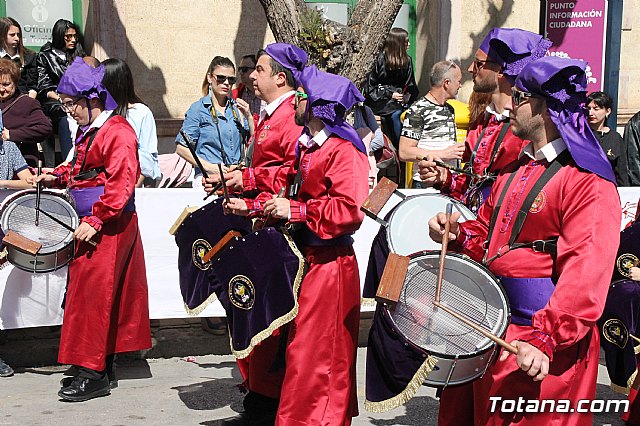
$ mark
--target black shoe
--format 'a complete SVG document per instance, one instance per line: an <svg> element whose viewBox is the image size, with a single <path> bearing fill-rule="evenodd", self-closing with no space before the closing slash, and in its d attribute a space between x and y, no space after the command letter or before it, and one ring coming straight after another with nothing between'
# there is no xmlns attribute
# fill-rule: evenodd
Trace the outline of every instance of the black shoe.
<svg viewBox="0 0 640 426"><path fill-rule="evenodd" d="M106 375L101 379L95 380L75 376L69 385L62 388L58 393L59 397L66 401L77 402L86 401L98 397L109 395L110 393L109 381Z"/></svg>
<svg viewBox="0 0 640 426"><path fill-rule="evenodd" d="M275 423L275 413L263 413L259 414L245 411L233 417L226 419L222 420L221 425L226 426L273 426Z"/></svg>
<svg viewBox="0 0 640 426"><path fill-rule="evenodd" d="M69 377L65 377L60 380L60 384L62 388L67 387L71 384L74 378L73 376L67 376ZM110 389L114 389L118 387L118 381L114 376L113 378L109 377L109 385Z"/></svg>
<svg viewBox="0 0 640 426"><path fill-rule="evenodd" d="M13 375L14 374L14 370L7 364L1 359L0 360L0 377L9 377Z"/></svg>

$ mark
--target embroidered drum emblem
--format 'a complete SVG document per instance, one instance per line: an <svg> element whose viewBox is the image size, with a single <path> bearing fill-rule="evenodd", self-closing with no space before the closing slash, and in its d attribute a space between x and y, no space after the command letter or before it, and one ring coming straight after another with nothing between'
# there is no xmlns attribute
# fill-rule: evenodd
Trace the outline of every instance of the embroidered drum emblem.
<svg viewBox="0 0 640 426"><path fill-rule="evenodd" d="M624 253L617 258L616 263L617 268L620 274L630 279L631 275L630 269L636 266L640 263L640 259L634 255L629 253Z"/></svg>
<svg viewBox="0 0 640 426"><path fill-rule="evenodd" d="M207 270L211 266L211 262L204 262L203 259L204 255L212 249L210 243L203 239L197 239L192 246L192 260L195 266L202 270Z"/></svg>
<svg viewBox="0 0 640 426"><path fill-rule="evenodd" d="M602 328L603 335L607 341L621 348L625 347L628 341L629 333L626 327L621 320L615 318L607 320L603 325Z"/></svg>
<svg viewBox="0 0 640 426"><path fill-rule="evenodd" d="M534 214L539 212L545 207L546 201L546 195L544 191L542 190L537 196L534 200L530 208L530 213L534 213Z"/></svg>
<svg viewBox="0 0 640 426"><path fill-rule="evenodd" d="M229 282L228 293L230 302L236 307L240 309L249 310L253 307L255 300L255 287L248 277L241 275L235 275Z"/></svg>
<svg viewBox="0 0 640 426"><path fill-rule="evenodd" d="M478 189L474 189L471 193L468 198L467 204L470 210L476 215L480 207L483 203L483 196L482 191Z"/></svg>

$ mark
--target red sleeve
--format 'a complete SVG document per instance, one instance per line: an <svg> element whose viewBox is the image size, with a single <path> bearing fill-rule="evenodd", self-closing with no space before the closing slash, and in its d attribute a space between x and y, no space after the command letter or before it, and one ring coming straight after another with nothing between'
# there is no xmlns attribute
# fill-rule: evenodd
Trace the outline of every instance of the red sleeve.
<svg viewBox="0 0 640 426"><path fill-rule="evenodd" d="M291 222L304 222L308 228L322 239L328 239L355 232L360 226L364 218L360 207L368 195L368 183L369 163L365 155L357 150L351 143L338 144L336 149L330 154L325 173L325 179L327 183L327 196L316 199L310 199L305 202L291 201Z"/></svg>
<svg viewBox="0 0 640 426"><path fill-rule="evenodd" d="M118 217L134 192L136 183L140 174L136 134L127 122L110 125L100 145L101 154L106 172L106 178L104 194L100 198L93 206L92 214L104 223Z"/></svg>
<svg viewBox="0 0 640 426"><path fill-rule="evenodd" d="M71 165L68 163L64 163L51 170L50 174L54 175L57 178L54 184L55 187L60 188L66 188L70 181L71 169Z"/></svg>
<svg viewBox="0 0 640 426"><path fill-rule="evenodd" d="M562 201L561 231L557 246L556 270L559 278L554 291L547 305L533 316L532 323L535 330L531 337L541 341L540 336L549 336L550 343L544 342L536 346L542 348L547 345L554 351L560 351L576 343L592 330L603 311L618 248L621 211L619 196L613 184L589 172L579 181L573 180L566 188Z"/></svg>

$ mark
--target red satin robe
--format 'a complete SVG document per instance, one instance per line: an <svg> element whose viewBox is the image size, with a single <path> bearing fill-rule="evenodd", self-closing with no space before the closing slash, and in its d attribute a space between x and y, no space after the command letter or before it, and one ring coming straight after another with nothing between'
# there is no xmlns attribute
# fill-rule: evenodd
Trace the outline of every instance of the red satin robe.
<svg viewBox="0 0 640 426"><path fill-rule="evenodd" d="M473 173L482 175L486 172L497 175L504 167L516 160L527 142L513 135L510 128L506 133L492 164L491 159L495 144L505 122L497 120L491 113L489 119L469 132L465 141L465 150L462 160L465 164L470 161L471 155L477 143L480 143L472 167ZM448 171L446 180L441 189L442 193L464 202L465 195L471 182L471 178L464 174L453 175ZM480 134L484 131L482 140L478 141Z"/></svg>
<svg viewBox="0 0 640 426"><path fill-rule="evenodd" d="M289 340L286 352L286 369L276 421L276 425L348 425L357 413L356 377L355 369L360 307L359 271L352 246L299 246L309 265L308 271L301 285L299 297L299 311L289 332ZM336 137L329 137L321 147L313 144L309 149L301 145L299 166L303 171L303 183L296 201L291 201L290 222L304 224L315 236L325 240L351 234L359 228L364 217L359 208L368 195L368 159L349 142ZM297 170L292 168L289 174L289 183L293 182ZM251 206L260 210L260 201Z"/></svg>
<svg viewBox="0 0 640 426"><path fill-rule="evenodd" d="M302 131L302 127L295 124L295 110L292 104L293 95L283 100L283 101L270 116L266 116L257 126L254 133L254 148L252 166L243 170L243 191L249 191L254 190L271 192L277 194L286 183L287 173L296 158L295 148L296 142Z"/></svg>
<svg viewBox="0 0 640 426"><path fill-rule="evenodd" d="M122 212L133 192L140 173L136 134L123 117L115 116L109 120L99 129L90 149L86 152L88 139L95 130L89 130L76 145L78 160L72 170L71 164L58 166L53 173L59 176L58 184L72 188L83 188L104 185L104 194L92 207L92 215L81 219L100 231L92 239L98 243L96 248L84 242L77 244L76 255L69 265L69 275L58 361L63 364L72 364L100 371L105 370L105 359L107 355L150 348L151 342L147 284L143 249L139 231L137 214L133 212ZM70 178L78 173L86 154L85 170L103 166L107 170L94 178L83 181L75 181Z"/></svg>
<svg viewBox="0 0 640 426"><path fill-rule="evenodd" d="M594 174L579 170L572 161L562 168L545 186L531 208L517 242L527 242L559 236L556 257L527 248L510 250L490 264L489 268L495 275L519 278L552 277L558 281L547 305L533 315L532 326L508 325L506 341L521 340L534 345L550 357L550 373L542 382L535 382L517 367L514 356L492 365L485 376L473 383L474 420L475 425L592 425L592 415L588 413L490 413L490 397L500 397L507 400L571 400L573 409L578 400L595 398L599 351L599 335L595 324L603 311L618 244L621 213L619 197L614 184ZM488 257L495 255L501 247L504 253L514 223L513 217L524 201L525 195L547 166L546 160L535 162L525 156L503 202L488 250ZM509 176L505 173L499 177L487 202L481 207L477 220L461 223L459 238L451 246L479 261L484 254L483 246L494 207ZM469 401L461 401L458 393L458 413L473 405ZM458 424L455 418L443 419L441 409L441 424ZM440 405L455 403L443 394ZM450 405L444 412L453 413Z"/></svg>
<svg viewBox="0 0 640 426"><path fill-rule="evenodd" d="M252 167L243 170L243 191L250 191L255 190L266 191L271 194L277 194L287 182L287 174L296 158L295 147L303 128L295 123L295 111L292 104L293 95L284 100L270 116L266 116L262 122L256 127L254 134L254 149ZM275 399L279 399L284 375L284 369L273 370L272 366L279 348L279 340L280 330L276 330L272 338L266 339L253 349L250 355L243 359L238 359L237 363L247 388L251 391Z"/></svg>

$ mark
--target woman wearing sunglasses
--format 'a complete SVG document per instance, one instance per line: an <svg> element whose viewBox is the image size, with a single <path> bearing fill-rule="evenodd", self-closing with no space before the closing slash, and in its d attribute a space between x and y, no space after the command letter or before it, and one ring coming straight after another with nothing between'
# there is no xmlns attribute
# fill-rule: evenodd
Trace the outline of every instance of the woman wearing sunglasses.
<svg viewBox="0 0 640 426"><path fill-rule="evenodd" d="M249 105L242 99L234 100L231 95L232 88L236 81L235 65L227 57L215 56L211 62L202 85L203 97L191 105L186 114L180 133L176 138L176 153L196 167L195 177L193 182L194 187L202 187L203 175L186 144L191 143L208 175L218 174L217 164L222 163L224 170L239 164L244 161L245 148L247 140L253 132L253 122ZM191 141L184 141L182 133L187 135Z"/></svg>
<svg viewBox="0 0 640 426"><path fill-rule="evenodd" d="M54 130L59 136L62 159L66 158L72 147L71 137L66 113L62 109L59 97L56 91L57 86L62 76L75 57L84 57L85 53L80 42L80 31L76 25L66 19L59 19L54 25L52 31L52 41L43 46L37 57L38 80L37 89L38 93L37 98L41 103L45 114L51 119ZM53 136L44 141L42 145L43 148L45 167L55 167L55 140Z"/></svg>

